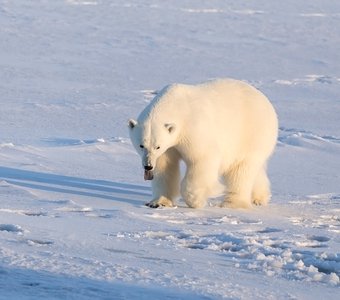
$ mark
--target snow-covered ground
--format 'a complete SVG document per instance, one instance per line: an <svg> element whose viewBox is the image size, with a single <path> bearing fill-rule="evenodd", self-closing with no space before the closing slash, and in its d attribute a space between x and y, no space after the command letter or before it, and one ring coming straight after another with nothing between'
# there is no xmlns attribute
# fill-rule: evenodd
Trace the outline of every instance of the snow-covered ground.
<svg viewBox="0 0 340 300"><path fill-rule="evenodd" d="M203 0L142 1L134 0L18 0L14 1L0 0L0 299L340 299L340 12L340 3L336 0L239 1ZM270 205L247 211L216 208L219 199L211 199L207 208L199 210L188 209L181 200L175 209L151 209L142 205L150 199L151 189L144 181L139 159L128 138L127 119L136 116L160 88L171 82L195 83L217 77L231 77L248 81L263 91L272 101L280 118L280 133L276 151L269 166L273 195Z"/></svg>

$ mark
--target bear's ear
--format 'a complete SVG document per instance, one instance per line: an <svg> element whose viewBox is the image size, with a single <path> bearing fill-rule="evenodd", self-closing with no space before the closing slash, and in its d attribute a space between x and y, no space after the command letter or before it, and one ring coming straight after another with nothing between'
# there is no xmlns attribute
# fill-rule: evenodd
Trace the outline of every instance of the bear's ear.
<svg viewBox="0 0 340 300"><path fill-rule="evenodd" d="M128 125L130 129L134 128L137 124L137 121L136 121L132 119L131 118L128 122Z"/></svg>
<svg viewBox="0 0 340 300"><path fill-rule="evenodd" d="M164 125L166 129L167 129L170 134L174 132L176 128L176 125L172 123L168 123Z"/></svg>

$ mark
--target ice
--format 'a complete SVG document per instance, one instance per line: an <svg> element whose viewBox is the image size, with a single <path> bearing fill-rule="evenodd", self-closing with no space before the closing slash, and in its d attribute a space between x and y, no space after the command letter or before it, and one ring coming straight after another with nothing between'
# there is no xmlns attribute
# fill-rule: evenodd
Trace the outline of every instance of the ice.
<svg viewBox="0 0 340 300"><path fill-rule="evenodd" d="M204 1L70 0L0 1L0 299L339 299L340 273L340 189L340 125L339 121L340 67L340 5L333 0L313 1ZM210 199L206 208L197 210L187 208L181 199L176 207L152 209L143 205L151 200L150 184L143 181L142 167L128 137L127 121L137 116L142 109L165 85L176 82L196 83L219 77L231 77L249 82L269 96L279 115L280 129L276 151L268 167L274 193L269 206L243 210L222 209L218 207L220 197Z"/></svg>

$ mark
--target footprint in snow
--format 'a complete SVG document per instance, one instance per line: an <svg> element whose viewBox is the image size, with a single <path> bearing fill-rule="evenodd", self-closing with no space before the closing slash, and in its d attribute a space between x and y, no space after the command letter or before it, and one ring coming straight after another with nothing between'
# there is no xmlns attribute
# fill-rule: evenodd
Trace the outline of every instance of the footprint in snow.
<svg viewBox="0 0 340 300"><path fill-rule="evenodd" d="M328 247L327 242L331 239L325 236L308 236L306 237L302 237L302 239L301 240L297 240L294 242L295 246L303 248L326 248Z"/></svg>
<svg viewBox="0 0 340 300"><path fill-rule="evenodd" d="M279 132L278 145L283 146L285 145L306 148L315 149L319 149L326 146L331 148L338 149L340 142L340 138L334 136L328 135L318 135L314 133L308 131L291 128L280 127Z"/></svg>
<svg viewBox="0 0 340 300"><path fill-rule="evenodd" d="M309 240L320 242L326 242L330 241L330 238L329 238L325 236L312 236L308 238L311 239Z"/></svg>
<svg viewBox="0 0 340 300"><path fill-rule="evenodd" d="M143 90L139 91L143 94L145 101L145 102L149 103L159 92L156 90L151 90L145 89L147 90Z"/></svg>
<svg viewBox="0 0 340 300"><path fill-rule="evenodd" d="M256 232L260 233L273 233L282 232L282 230L277 228L271 227L267 227L265 228Z"/></svg>
<svg viewBox="0 0 340 300"><path fill-rule="evenodd" d="M47 241L36 239L27 239L26 241L28 245L33 246L45 246L54 244L55 243L51 241Z"/></svg>
<svg viewBox="0 0 340 300"><path fill-rule="evenodd" d="M22 234L24 231L21 226L12 224L0 224L0 231L3 231L15 233Z"/></svg>
<svg viewBox="0 0 340 300"><path fill-rule="evenodd" d="M23 210L9 209L0 209L1 212L12 213L21 215L32 216L34 217L39 216L46 216L48 215L47 212L37 211L27 211Z"/></svg>
<svg viewBox="0 0 340 300"><path fill-rule="evenodd" d="M316 228L325 229L329 231L329 232L333 232L340 233L340 218L339 216L335 211L334 214L320 215L318 219L310 218L308 216L300 217L293 217L289 218L293 225L310 228Z"/></svg>
<svg viewBox="0 0 340 300"><path fill-rule="evenodd" d="M46 216L49 215L45 212L37 211L39 212L31 211L30 211L23 212L24 215L34 217Z"/></svg>
<svg viewBox="0 0 340 300"><path fill-rule="evenodd" d="M316 83L323 84L339 84L340 82L340 78L326 75L313 74L309 74L302 78L287 79L283 79L275 80L274 83L281 85L288 85L292 86L301 85L312 84Z"/></svg>

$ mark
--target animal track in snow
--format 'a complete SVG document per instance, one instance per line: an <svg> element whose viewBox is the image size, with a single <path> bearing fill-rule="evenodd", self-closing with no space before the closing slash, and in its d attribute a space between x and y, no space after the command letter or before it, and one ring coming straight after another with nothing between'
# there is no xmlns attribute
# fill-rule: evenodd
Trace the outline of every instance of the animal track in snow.
<svg viewBox="0 0 340 300"><path fill-rule="evenodd" d="M286 238L280 238L281 230L263 229L260 235L253 233L249 233L248 235L235 233L216 233L207 235L192 231L154 231L136 232L132 233L122 232L116 235L119 238L128 238L136 241L143 240L154 240L158 243L168 243L175 247L187 248L188 250L215 251L221 252L226 258L234 262L237 267L264 272L269 276L282 276L291 278L295 280L320 281L338 285L340 273L340 257L336 254L320 253L312 249L319 248L327 248L328 237L296 235L290 239ZM272 236L264 234L266 232Z"/></svg>
<svg viewBox="0 0 340 300"><path fill-rule="evenodd" d="M276 228L271 227L267 227L263 229L258 231L258 233L271 233L280 232L283 230Z"/></svg>
<svg viewBox="0 0 340 300"><path fill-rule="evenodd" d="M282 85L303 85L316 83L323 84L340 84L340 78L326 75L309 74L302 78L297 78L288 80L286 79L275 80L274 82L277 84Z"/></svg>
<svg viewBox="0 0 340 300"><path fill-rule="evenodd" d="M220 9L212 8L203 8L199 9L187 8L182 8L181 11L188 13L223 13L224 11Z"/></svg>
<svg viewBox="0 0 340 300"><path fill-rule="evenodd" d="M98 5L98 2L97 1L81 0L67 0L66 2L71 5L79 5L90 6L94 5L92 6Z"/></svg>
<svg viewBox="0 0 340 300"><path fill-rule="evenodd" d="M281 276L295 280L318 281L338 285L340 273L340 260L337 253L332 253L332 245L337 242L333 240L335 223L339 221L335 216L321 215L319 220L310 220L304 216L290 216L285 221L291 222L295 225L302 226L308 230L289 232L281 226L266 226L261 219L254 217L249 218L247 214L219 216L213 217L189 211L177 210L166 210L150 212L143 216L152 219L159 219L173 229L161 230L152 230L137 232L121 232L111 235L119 239L127 239L137 242L148 240L152 243L156 243L156 247L170 247L186 249L190 251L213 251L225 256L227 260L233 262L236 267L263 272L269 276ZM322 226L329 226L330 235L309 234L308 226ZM206 230L201 231L202 225L211 227L211 233L207 234ZM320 201L316 195L310 197L305 201ZM328 195L328 199L338 199L337 195ZM307 205L299 202L294 205ZM326 197L322 194L321 198Z"/></svg>
<svg viewBox="0 0 340 300"><path fill-rule="evenodd" d="M338 214L329 214L325 215L323 214L317 219L312 218L308 218L308 216L300 217L291 217L290 219L293 224L299 226L305 227L316 228L325 229L331 232L333 232L340 233L340 218Z"/></svg>
<svg viewBox="0 0 340 300"><path fill-rule="evenodd" d="M327 151L331 149L339 150L340 144L340 138L328 135L320 136L308 131L301 130L290 128L280 127L279 131L278 146L287 145L297 147L320 150L321 149L327 149Z"/></svg>
<svg viewBox="0 0 340 300"><path fill-rule="evenodd" d="M298 238L297 239L293 244L301 248L326 248L328 247L326 243L327 242L330 240L328 237L314 236L309 237L302 236Z"/></svg>
<svg viewBox="0 0 340 300"><path fill-rule="evenodd" d="M311 13L300 13L299 16L309 18L317 18L334 17L339 17L340 15L339 13L328 13L315 12Z"/></svg>
<svg viewBox="0 0 340 300"><path fill-rule="evenodd" d="M122 137L111 137L109 138L85 139L81 139L59 138L46 138L42 140L43 142L49 146L56 147L80 146L86 145L90 146L93 145L97 145L111 143L128 143L129 139Z"/></svg>
<svg viewBox="0 0 340 300"><path fill-rule="evenodd" d="M28 245L33 246L46 246L54 244L54 242L45 240L35 239L27 239L26 242Z"/></svg>
<svg viewBox="0 0 340 300"><path fill-rule="evenodd" d="M12 213L22 215L30 216L35 217L46 216L48 215L47 212L39 211L20 210L14 209L0 209L0 212Z"/></svg>
<svg viewBox="0 0 340 300"><path fill-rule="evenodd" d="M148 104L149 103L150 103L153 98L160 92L156 90L146 89L144 90L140 90L140 94L141 93L143 94L144 102Z"/></svg>
<svg viewBox="0 0 340 300"><path fill-rule="evenodd" d="M0 224L0 231L3 231L15 233L22 234L24 231L21 226L12 224Z"/></svg>
<svg viewBox="0 0 340 300"><path fill-rule="evenodd" d="M257 225L262 224L262 221L258 219L254 219L250 218L228 215L220 217L208 217L204 216L200 217L195 214L191 212L185 213L176 211L175 213L168 214L164 214L157 212L152 212L145 215L150 218L157 219L161 219L169 223L177 224L198 225L211 225L213 226L225 223L225 224L238 225L252 225L250 224Z"/></svg>
<svg viewBox="0 0 340 300"><path fill-rule="evenodd" d="M338 194L323 194L319 195L313 195L306 197L308 199L296 201L291 201L292 204L296 204L304 206L309 205L319 205L321 202L325 208L319 214L319 218L310 217L308 213L302 215L296 216L291 216L289 219L292 224L303 227L308 228L315 228L324 229L330 232L336 233L340 233L340 208L334 208L334 203L339 202L340 198ZM328 204L331 207L326 208Z"/></svg>
<svg viewBox="0 0 340 300"><path fill-rule="evenodd" d="M72 205L67 206L63 206L55 209L57 211L63 213L73 213L83 215L86 217L108 219L116 217L119 213L119 211L114 209L95 209L91 207L82 206L78 205L71 201Z"/></svg>
<svg viewBox="0 0 340 300"><path fill-rule="evenodd" d="M233 10L231 9L225 10L217 8L181 8L180 10L183 12L187 13L206 14L219 14L223 13L225 14L230 13L240 15L245 15L250 16L255 15L259 15L265 14L265 11L259 10L249 9Z"/></svg>

